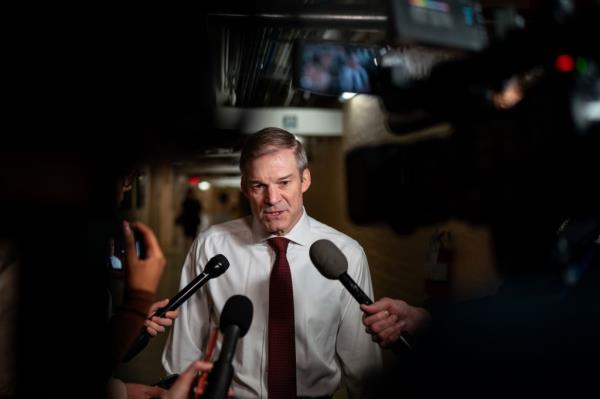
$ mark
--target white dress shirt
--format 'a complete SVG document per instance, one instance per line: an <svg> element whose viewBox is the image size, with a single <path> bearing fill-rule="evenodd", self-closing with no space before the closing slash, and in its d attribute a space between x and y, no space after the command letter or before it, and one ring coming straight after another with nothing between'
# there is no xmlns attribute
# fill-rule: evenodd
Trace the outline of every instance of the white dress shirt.
<svg viewBox="0 0 600 399"><path fill-rule="evenodd" d="M311 218L304 211L300 220L286 236L290 241L287 252L292 278L294 300L297 389L298 396L315 397L332 394L340 387L342 373L351 398L365 397L362 391L364 380L370 373L381 371L382 358L379 346L372 342L361 321L362 313L358 304L339 281L329 280L321 275L309 259L309 247L318 239L330 239L348 258L348 273L370 298L374 295L366 256L361 246L353 239ZM211 280L180 307L180 314L170 332L163 354L163 365L168 373L181 373L195 360L202 359L212 327L218 326L221 310L230 296L238 294L247 296L253 303L254 313L249 332L238 342L233 362L234 372L232 384L236 398L267 398L267 374L269 279L276 255L266 241L270 236L264 232L259 222L250 216L211 227L199 235L190 249L183 267L180 286L182 288L201 272L209 259L220 252L231 262L229 268L223 275ZM216 361L220 348L220 339L212 358Z"/></svg>

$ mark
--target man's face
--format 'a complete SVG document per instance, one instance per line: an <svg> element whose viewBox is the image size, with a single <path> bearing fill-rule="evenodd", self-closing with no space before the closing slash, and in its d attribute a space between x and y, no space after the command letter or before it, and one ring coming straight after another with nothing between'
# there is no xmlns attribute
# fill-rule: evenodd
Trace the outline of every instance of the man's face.
<svg viewBox="0 0 600 399"><path fill-rule="evenodd" d="M266 231L273 234L282 235L288 233L298 221L302 215L303 199L303 194L309 187L311 182L309 170L305 169L301 175L298 169L293 149L281 149L274 152L264 155L250 163L245 177L242 183L243 192L249 200L253 214L259 220Z"/></svg>

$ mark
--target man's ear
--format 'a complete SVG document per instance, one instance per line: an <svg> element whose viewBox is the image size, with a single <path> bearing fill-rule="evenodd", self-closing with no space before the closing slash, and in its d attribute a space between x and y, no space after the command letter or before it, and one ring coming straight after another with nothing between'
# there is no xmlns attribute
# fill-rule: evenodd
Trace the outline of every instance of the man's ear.
<svg viewBox="0 0 600 399"><path fill-rule="evenodd" d="M302 183L302 193L306 192L310 186L311 184L311 176L310 172L308 168L306 168L302 173L301 179Z"/></svg>

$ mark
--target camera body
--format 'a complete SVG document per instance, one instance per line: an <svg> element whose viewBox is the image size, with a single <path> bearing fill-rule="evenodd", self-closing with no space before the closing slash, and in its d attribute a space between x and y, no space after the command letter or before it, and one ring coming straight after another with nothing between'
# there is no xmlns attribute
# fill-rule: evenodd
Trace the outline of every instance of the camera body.
<svg viewBox="0 0 600 399"><path fill-rule="evenodd" d="M527 26L515 27L493 40L488 39L478 1L446 1L424 2L394 0L390 2L391 28L394 39L408 45L395 50L380 51L370 93L378 95L386 112L389 131L400 135L407 134L442 123L450 124L452 133L448 137L411 144L370 144L353 148L346 156L349 214L357 224L387 223L400 232L409 232L420 225L442 222L454 217L485 223L511 215L554 214L559 218L578 213L593 212L600 199L592 190L585 190L595 179L593 162L600 147L600 49L594 39L600 36L600 7L599 3L546 2ZM508 103L497 100L515 85L517 93L516 99Z"/></svg>
<svg viewBox="0 0 600 399"><path fill-rule="evenodd" d="M126 248L125 239L123 229L123 220L119 218L119 221L115 223L112 234L108 241L108 267L113 270L118 272L120 271L124 271ZM142 259L146 258L146 246L143 238L136 230L132 229L135 243L136 253L139 258Z"/></svg>

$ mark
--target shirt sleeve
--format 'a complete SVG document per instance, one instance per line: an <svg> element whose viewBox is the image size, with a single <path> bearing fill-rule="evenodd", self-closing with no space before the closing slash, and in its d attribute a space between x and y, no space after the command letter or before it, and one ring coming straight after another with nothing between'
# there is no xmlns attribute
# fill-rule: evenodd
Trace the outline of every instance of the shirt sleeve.
<svg viewBox="0 0 600 399"><path fill-rule="evenodd" d="M144 328L144 323L148 314L149 309L155 300L155 294L140 290L126 290L123 303L115 312L110 320L111 348L111 373L115 369L122 360L135 338Z"/></svg>
<svg viewBox="0 0 600 399"><path fill-rule="evenodd" d="M162 356L162 364L168 374L181 373L194 361L202 358L207 339L209 335L210 325L209 321L210 314L205 285L189 298L179 309L180 313L174 323L167 340ZM205 248L206 242L201 236L193 243L187 256L182 269L179 290L183 288L199 275L207 261Z"/></svg>
<svg viewBox="0 0 600 399"><path fill-rule="evenodd" d="M366 381L370 380L373 376L382 371L382 355L380 347L372 341L370 335L366 333L362 321L362 312L357 302L347 290L343 290L342 299L342 319L336 342L336 350L343 372L350 399L369 397L366 391ZM348 274L363 290L369 297L373 299L373 289L367 259L361 247L348 257L349 265Z"/></svg>

